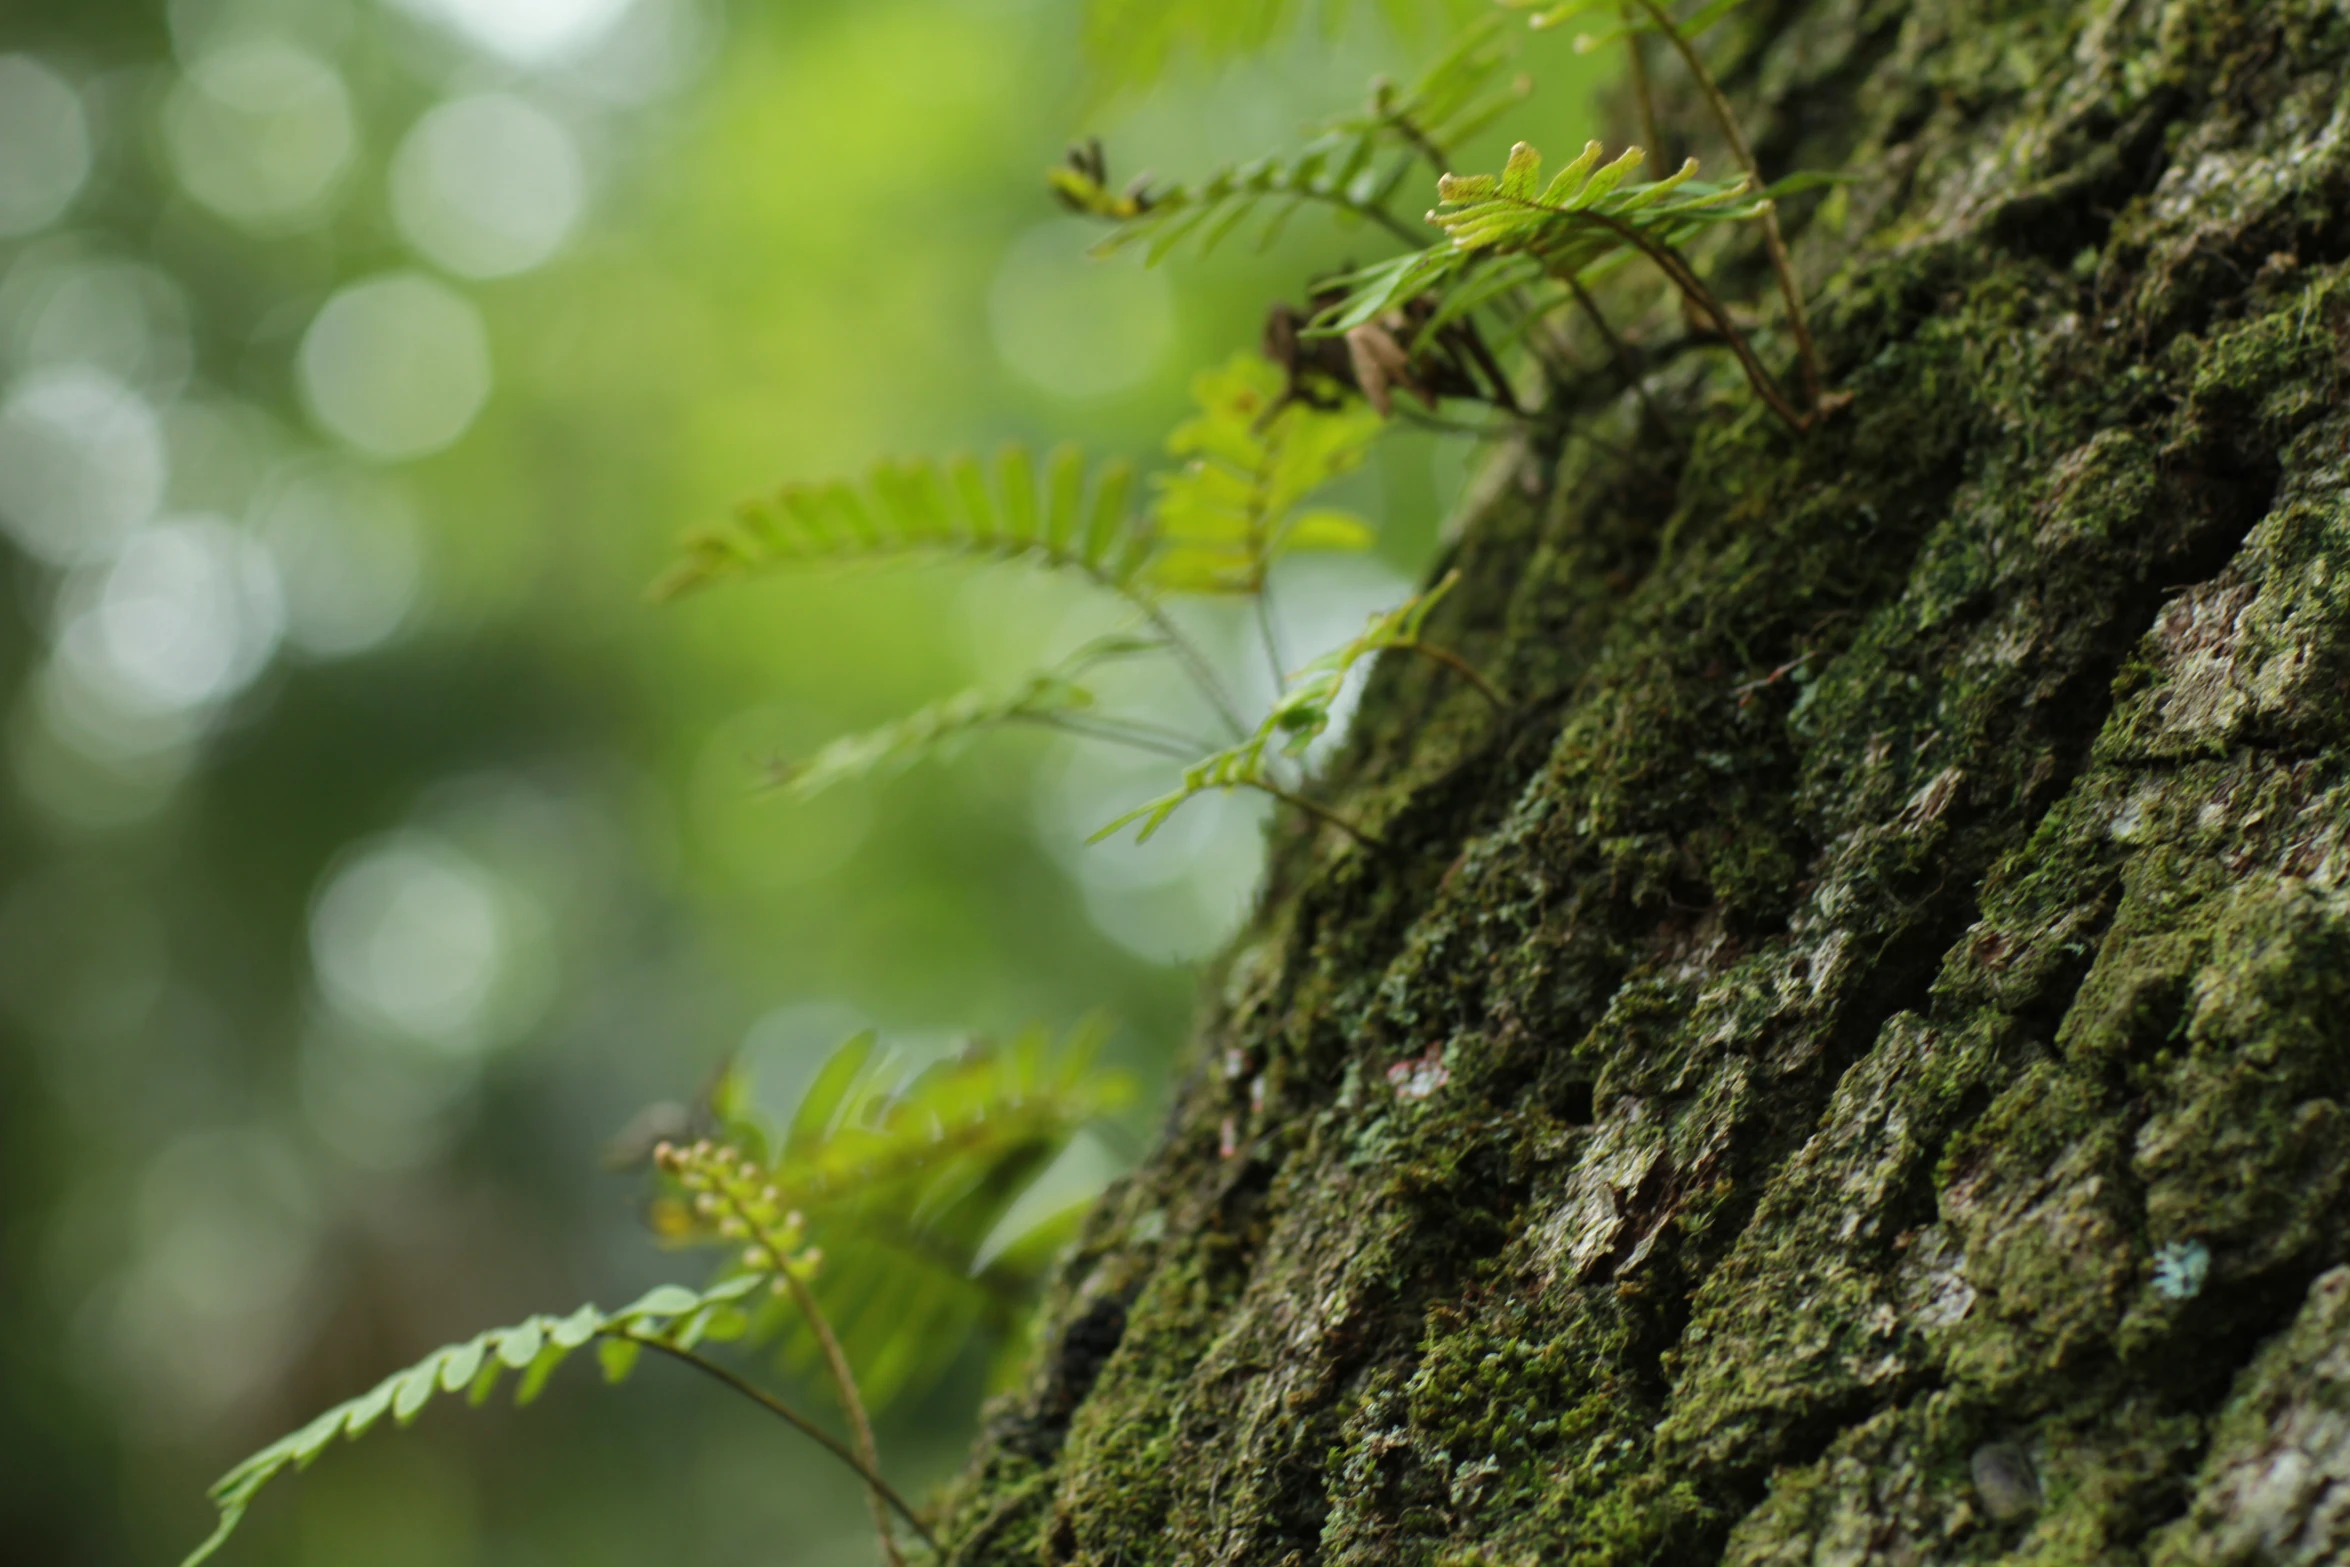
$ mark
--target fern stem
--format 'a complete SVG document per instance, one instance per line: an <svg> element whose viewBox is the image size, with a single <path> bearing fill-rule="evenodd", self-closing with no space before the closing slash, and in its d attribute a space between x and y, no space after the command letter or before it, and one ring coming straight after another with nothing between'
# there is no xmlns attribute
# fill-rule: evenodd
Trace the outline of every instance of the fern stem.
<svg viewBox="0 0 2350 1567"><path fill-rule="evenodd" d="M1577 277L1569 276L1566 281L1578 305L1609 347L1625 380L1635 394L1648 418L1678 453L1686 454L1678 436L1653 400L1626 343L1608 321L1595 300Z"/></svg>
<svg viewBox="0 0 2350 1567"><path fill-rule="evenodd" d="M1440 176L1448 172L1448 159L1443 149L1422 131L1408 114L1398 114L1391 117L1388 123L1402 139L1419 153Z"/></svg>
<svg viewBox="0 0 2350 1567"><path fill-rule="evenodd" d="M778 1270L802 1315L817 1338L838 1395L848 1417L860 1457L868 1471L878 1473L878 1457L870 1423L847 1359L826 1317L805 1281L785 1265ZM869 1500L884 1558L891 1567L903 1567L903 1560L889 1525L885 1487L869 1487Z"/></svg>
<svg viewBox="0 0 2350 1567"><path fill-rule="evenodd" d="M1180 743L1175 739L1144 733L1124 733L1101 721L1088 722L1057 715L1024 715L1023 721L1076 737L1119 745L1184 762L1193 761L1214 747L1200 743Z"/></svg>
<svg viewBox="0 0 2350 1567"><path fill-rule="evenodd" d="M723 1184L716 1190L750 1239L771 1260L775 1276L780 1279L819 1344L836 1392L848 1420L861 1467L869 1475L868 1500L886 1567L904 1567L903 1559L889 1524L888 1489L879 1479L879 1461L870 1423L843 1350L809 1287L792 1266L792 1248L784 1243L789 1238L772 1233L753 1210Z"/></svg>
<svg viewBox="0 0 2350 1567"><path fill-rule="evenodd" d="M1262 777L1244 779L1245 786L1254 788L1313 817L1318 821L1337 828L1366 848L1377 849L1385 847L1383 840L1359 828L1342 816L1298 793Z"/></svg>
<svg viewBox="0 0 2350 1567"><path fill-rule="evenodd" d="M1288 688L1288 677L1276 634L1270 602L1269 582L1260 576L1255 593L1251 595L1259 637L1271 672L1276 698Z"/></svg>
<svg viewBox="0 0 2350 1567"><path fill-rule="evenodd" d="M1418 249L1427 244L1427 235L1417 232L1382 205L1342 203L1344 207L1370 219L1411 248Z"/></svg>
<svg viewBox="0 0 2350 1567"><path fill-rule="evenodd" d="M1816 350L1807 314L1777 218L1775 204L1766 204L1761 215L1766 246L1788 314L1790 330L1795 338L1807 402L1812 409L1820 408L1824 391ZM1733 153L1758 192L1766 188L1759 166L1716 79L1660 0L1630 0L1645 10L1681 57L1702 90Z"/></svg>
<svg viewBox="0 0 2350 1567"><path fill-rule="evenodd" d="M895 1510L934 1553L941 1549L936 1539L907 1502L884 1479L835 1438L781 1400L715 1362L691 1351L653 1338L630 1333L605 1334L648 1348L695 1368L752 1401L812 1439L860 1477L871 1491L882 1497Z"/></svg>
<svg viewBox="0 0 2350 1567"><path fill-rule="evenodd" d="M1732 349L1756 392L1791 429L1799 433L1809 428L1810 418L1793 407L1728 315L1726 309L1676 251L1640 232L1638 228L1602 213L1585 209L1572 215L1602 225L1642 251L1669 278L1689 301L1706 314Z"/></svg>
<svg viewBox="0 0 2350 1567"><path fill-rule="evenodd" d="M1487 678L1462 656L1445 648L1417 641L1398 644L1455 672L1467 681L1498 711L1507 711L1513 704Z"/></svg>
<svg viewBox="0 0 2350 1567"><path fill-rule="evenodd" d="M1097 574L1096 579L1134 604L1168 645L1170 651L1205 699L1209 702L1233 738L1245 738L1249 731L1214 673L1212 666L1198 647L1172 620L1160 605L1145 595L1123 588Z"/></svg>

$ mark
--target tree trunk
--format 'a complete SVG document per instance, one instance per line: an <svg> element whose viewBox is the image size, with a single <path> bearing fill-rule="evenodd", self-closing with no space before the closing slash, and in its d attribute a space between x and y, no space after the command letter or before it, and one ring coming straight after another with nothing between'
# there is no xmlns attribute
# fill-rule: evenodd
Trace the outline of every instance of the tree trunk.
<svg viewBox="0 0 2350 1567"><path fill-rule="evenodd" d="M1522 697L1504 716L1433 661L1384 660L1331 793L1381 846L1286 818L1261 914L1215 984L1163 1146L1101 1204L1048 1305L1037 1360L945 1503L956 1563L2298 1563L2350 1562L2350 507L2350 418L2337 397L2350 336L2350 7L2318 0L1765 0L1727 74L1766 169L1847 168L1861 179L1793 226L1841 414L1799 438L1762 412L1718 350L1670 355L1656 382L1683 440L1636 436L1631 402L1596 386L1577 420L1613 443L1532 438L1496 457L1451 553L1465 580L1433 630ZM1735 298L1770 297L1754 254L1720 259Z"/></svg>

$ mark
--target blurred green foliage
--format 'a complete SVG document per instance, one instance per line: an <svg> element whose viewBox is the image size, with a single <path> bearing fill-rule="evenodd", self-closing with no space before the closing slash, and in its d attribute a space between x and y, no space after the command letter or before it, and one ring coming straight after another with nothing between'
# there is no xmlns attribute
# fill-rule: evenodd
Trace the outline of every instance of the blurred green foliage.
<svg viewBox="0 0 2350 1567"><path fill-rule="evenodd" d="M674 1267L648 1236L645 1180L606 1156L734 1058L764 1103L788 1110L831 1046L869 1024L913 1056L1098 1010L1119 1021L1107 1057L1147 1085L1124 1130L1084 1141L1046 1176L1066 1196L1106 1177L1147 1135L1202 961L1243 912L1259 852L1251 807L1203 801L1147 844L1083 848L1084 832L1167 782L1038 734L887 782L787 804L754 789L761 765L972 683L1005 683L1089 627L1075 593L989 569L776 580L656 611L642 597L681 532L780 482L861 470L879 454L1065 439L1140 458L1180 416L1191 375L1226 359L1307 276L1381 253L1364 233L1293 224L1276 246L1158 270L1084 258L1095 231L1051 206L1042 178L1073 134L1099 130L1124 161L1184 174L1281 146L1428 52L1436 25L1404 42L1369 8L1241 65L1204 66L1220 36L1091 69L1077 6L1049 0L137 0L18 0L0 11L0 1395L0 1533L22 1559L73 1565L173 1559L205 1531L204 1485L236 1458L440 1343L581 1299L625 1299ZM425 1416L414 1434L332 1455L239 1535L239 1561L416 1564L870 1559L857 1493L763 1417L654 1366L615 1396L559 1378L534 1411ZM1282 585L1298 648L1343 642L1424 560L1467 453L1429 434L1392 435L1340 497L1382 525L1379 556ZM975 1341L883 1430L894 1479L918 1495L962 1450L989 1348ZM1508 136L1584 131L1586 77L1560 42Z"/></svg>

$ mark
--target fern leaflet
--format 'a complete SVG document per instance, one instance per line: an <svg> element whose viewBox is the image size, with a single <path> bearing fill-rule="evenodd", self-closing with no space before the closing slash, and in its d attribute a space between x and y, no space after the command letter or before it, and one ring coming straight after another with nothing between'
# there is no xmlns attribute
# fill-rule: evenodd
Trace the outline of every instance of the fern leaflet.
<svg viewBox="0 0 2350 1567"><path fill-rule="evenodd" d="M589 1305L562 1317L542 1315L435 1350L414 1365L386 1377L371 1390L330 1409L299 1430L247 1458L217 1481L209 1492L220 1513L216 1529L182 1564L193 1567L211 1557L235 1530L261 1488L287 1468L305 1469L336 1439L357 1440L389 1413L396 1425L408 1426L435 1396L463 1390L474 1405L486 1400L506 1371L518 1373L517 1403L534 1401L553 1372L570 1354L593 1340L604 1340L604 1372L612 1382L626 1377L642 1345L690 1352L697 1343L741 1337L751 1322L743 1302L768 1280L744 1274L699 1292L676 1285L659 1286L630 1305L608 1315Z"/></svg>
<svg viewBox="0 0 2350 1567"><path fill-rule="evenodd" d="M713 582L775 568L947 554L1030 560L1046 567L1073 569L1112 589L1130 590L1147 560L1151 539L1146 525L1127 511L1134 476L1130 464L1115 459L1088 467L1080 451L1063 445L1039 467L1027 448L1015 444L999 452L992 473L968 455L940 463L925 459L877 464L862 487L842 481L785 485L772 496L740 506L735 527L689 535L682 560L653 588L657 597L673 597Z"/></svg>
<svg viewBox="0 0 2350 1567"><path fill-rule="evenodd" d="M1169 453L1191 459L1183 469L1158 479L1154 518L1162 548L1151 565L1152 580L1167 591L1220 595L1261 593L1273 561L1297 550L1364 550L1374 541L1369 525L1351 513L1301 506L1311 492L1360 466L1384 426L1377 415L1359 402L1331 411L1283 398L1284 379L1274 365L1245 353L1195 379L1193 391L1201 412L1171 433Z"/></svg>
<svg viewBox="0 0 2350 1567"><path fill-rule="evenodd" d="M868 1033L849 1040L828 1058L785 1126L771 1128L749 1109L739 1082L718 1096L727 1122L719 1139L670 1152L664 1167L681 1180L679 1192L656 1209L656 1223L672 1241L740 1247L765 1230L812 1244L822 1262L806 1278L824 1316L840 1323L840 1338L867 1402L876 1406L935 1381L982 1326L1010 1333L1071 1216L1062 1214L982 1257L1014 1203L1082 1126L1126 1104L1132 1085L1095 1064L1106 1031L1089 1022L1058 1045L1040 1028L916 1069ZM751 1337L779 1340L787 1362L808 1367L821 1351L812 1325L777 1297L755 1312Z"/></svg>
<svg viewBox="0 0 2350 1567"><path fill-rule="evenodd" d="M1270 770L1269 755L1276 747L1287 756L1301 756L1331 724L1332 711L1347 678L1357 664L1387 648L1419 648L1425 618L1458 581L1457 571L1395 608L1372 616L1363 633L1300 669L1254 731L1239 744L1214 753L1184 770L1179 788L1133 809L1094 832L1089 842L1099 842L1138 822L1137 840L1147 840L1184 804L1204 793L1252 787L1297 805L1363 840L1364 833L1281 785ZM1443 661L1470 674L1490 697L1492 689L1456 658L1446 654Z"/></svg>
<svg viewBox="0 0 2350 1567"><path fill-rule="evenodd" d="M1442 161L1439 148L1466 138L1523 100L1532 86L1526 77L1495 84L1515 52L1508 37L1492 18L1472 27L1408 89L1379 80L1364 112L1330 121L1322 133L1287 158L1266 157L1226 166L1198 183L1151 187L1146 180L1113 192L1098 144L1080 148L1047 175L1055 194L1066 207L1116 224L1094 253L1105 256L1141 243L1152 265L1195 236L1202 255L1211 252L1269 201L1279 203L1259 231L1259 249L1271 245L1299 206L1316 202L1380 225L1410 244L1422 238L1388 206L1418 157Z"/></svg>
<svg viewBox="0 0 2350 1567"><path fill-rule="evenodd" d="M1532 255L1551 276L1571 277L1620 254L1669 249L1705 225L1754 217L1768 201L1741 182L1727 185L1697 181L1695 159L1662 181L1625 183L1646 157L1637 147L1604 164L1604 147L1596 141L1545 184L1539 151L1519 142L1500 175L1446 175L1438 182L1440 204L1429 219L1447 233L1446 242L1359 272L1346 279L1347 295L1315 321L1313 331L1325 335L1342 333L1433 289L1442 289L1464 274L1479 255Z"/></svg>
<svg viewBox="0 0 2350 1567"><path fill-rule="evenodd" d="M1681 255L1677 246L1703 227L1772 215L1772 196L1744 181L1726 185L1696 181L1694 158L1665 180L1626 184L1646 154L1636 147L1603 165L1604 148L1596 141L1545 184L1540 153L1528 143L1517 143L1499 175L1445 176L1439 183L1440 205L1429 217L1450 235L1447 243L1361 272L1345 280L1349 293L1313 323L1317 335L1340 334L1430 289L1442 289L1485 255L1533 255L1548 274L1577 286L1588 271L1635 251L1662 271L1694 309L1703 313L1732 349L1751 385L1775 414L1798 432L1809 427L1810 416L1797 410L1761 363L1727 311Z"/></svg>
<svg viewBox="0 0 2350 1567"><path fill-rule="evenodd" d="M970 689L877 728L834 739L802 761L771 765L768 782L796 798L806 799L839 783L907 766L986 729L1023 724L1062 726L1094 706L1093 694L1053 673L1035 674L1008 695Z"/></svg>

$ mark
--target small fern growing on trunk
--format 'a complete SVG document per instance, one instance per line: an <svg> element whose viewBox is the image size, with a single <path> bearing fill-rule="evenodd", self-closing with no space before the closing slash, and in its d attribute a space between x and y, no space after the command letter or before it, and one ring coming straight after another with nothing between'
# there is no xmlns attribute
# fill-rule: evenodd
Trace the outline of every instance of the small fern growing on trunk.
<svg viewBox="0 0 2350 1567"><path fill-rule="evenodd" d="M739 1076L725 1075L711 1093L712 1136L655 1150L664 1191L652 1207L655 1232L673 1245L723 1248L727 1258L706 1290L665 1284L616 1312L585 1305L564 1316L537 1316L442 1347L235 1466L211 1488L219 1524L182 1566L196 1567L219 1551L271 1479L307 1467L338 1440L357 1440L385 1419L407 1426L437 1397L462 1392L477 1406L514 1372L517 1403L532 1403L571 1354L595 1342L607 1381L625 1380L646 1350L690 1365L787 1422L853 1471L867 1488L884 1557L898 1562L892 1516L933 1546L921 1517L883 1478L867 1410L938 1375L982 1323L996 1327L1016 1354L1019 1310L1076 1218L1068 1209L1013 1237L999 1234L1014 1203L1081 1128L1125 1104L1131 1085L1096 1062L1105 1029L1089 1022L1057 1044L1040 1028L920 1067L864 1033L834 1050L782 1129L762 1123ZM847 1441L707 1353L713 1344L773 1347L789 1365L822 1365L850 1430Z"/></svg>

